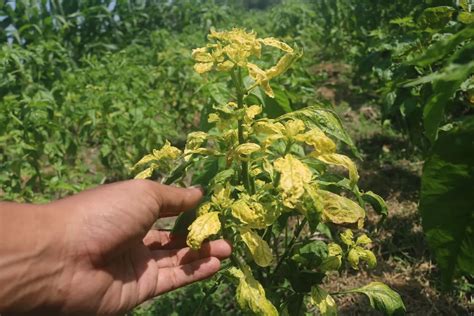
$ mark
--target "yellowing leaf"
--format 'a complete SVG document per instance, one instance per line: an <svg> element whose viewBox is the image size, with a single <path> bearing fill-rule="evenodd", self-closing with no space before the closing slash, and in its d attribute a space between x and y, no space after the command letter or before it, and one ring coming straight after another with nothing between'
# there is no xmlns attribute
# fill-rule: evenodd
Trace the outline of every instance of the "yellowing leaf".
<svg viewBox="0 0 474 316"><path fill-rule="evenodd" d="M322 161L328 164L341 166L345 168L349 171L349 178L352 184L358 183L357 182L359 178L359 177L355 163L348 157L344 155L334 153L332 154L326 154L318 156L317 158Z"/></svg>
<svg viewBox="0 0 474 316"><path fill-rule="evenodd" d="M309 145L314 147L314 155L317 157L324 154L330 154L335 153L336 149L336 144L319 129L314 127L313 129L303 134L297 135L295 138L297 141L304 142Z"/></svg>
<svg viewBox="0 0 474 316"><path fill-rule="evenodd" d="M360 260L367 262L369 268L373 268L376 266L377 262L376 258L374 254L371 250L365 249L361 247L357 246L356 246L351 249L350 250L348 254L348 260L351 265L352 268L356 270L358 269L358 265Z"/></svg>
<svg viewBox="0 0 474 316"><path fill-rule="evenodd" d="M247 67L249 72L249 76L255 81L255 85L260 85L264 91L269 97L273 98L274 94L272 89L269 83L270 78L266 75L268 74L258 66L255 64L251 63L247 63Z"/></svg>
<svg viewBox="0 0 474 316"><path fill-rule="evenodd" d="M347 198L338 195L328 191L323 190L319 190L318 193L322 198L323 204L323 220L331 222L337 224L341 225L348 224L357 224L359 228L363 223L365 216L365 212L358 204Z"/></svg>
<svg viewBox="0 0 474 316"><path fill-rule="evenodd" d="M145 156L132 168L136 168L148 164L150 164L149 168L143 171L136 176L136 178L143 179L151 176L154 170L158 170L162 172L168 172L172 170L176 161L181 155L181 150L173 146L167 141L166 141L162 148L158 150L153 150L153 153Z"/></svg>
<svg viewBox="0 0 474 316"><path fill-rule="evenodd" d="M197 214L198 217L208 213L210 212L212 208L212 204L210 202L206 202L202 204L198 207Z"/></svg>
<svg viewBox="0 0 474 316"><path fill-rule="evenodd" d="M137 174L134 178L137 179L147 179L147 178L151 177L152 173L153 173L153 169L154 168L150 167Z"/></svg>
<svg viewBox="0 0 474 316"><path fill-rule="evenodd" d="M262 107L259 105L253 105L249 107L246 107L245 110L245 120L248 124L249 123L258 115L262 112Z"/></svg>
<svg viewBox="0 0 474 316"><path fill-rule="evenodd" d="M259 316L278 316L278 311L270 301L266 298L265 291L261 284L254 278L250 270L247 266L243 266L241 271L233 266L229 271L230 274L239 280L239 282L236 293L236 298L239 305L242 309L250 311Z"/></svg>
<svg viewBox="0 0 474 316"><path fill-rule="evenodd" d="M258 144L254 143L243 143L245 144L240 144L240 145L236 147L235 152L241 160L245 160L248 159L251 154L260 150L261 148Z"/></svg>
<svg viewBox="0 0 474 316"><path fill-rule="evenodd" d="M369 298L370 305L377 310L382 312L386 315L390 316L395 315L405 315L406 309L401 298L399 294L394 291L386 285L380 282L373 282L362 287L346 291L345 293L361 293L365 295Z"/></svg>
<svg viewBox="0 0 474 316"><path fill-rule="evenodd" d="M240 230L242 240L247 246L256 264L262 267L267 267L272 263L273 257L272 252L266 241L261 238L258 234L253 231L245 228Z"/></svg>
<svg viewBox="0 0 474 316"><path fill-rule="evenodd" d="M294 50L290 46L285 43L278 40L272 37L268 37L260 40L261 43L267 46L271 46L279 49L288 53L293 53Z"/></svg>
<svg viewBox="0 0 474 316"><path fill-rule="evenodd" d="M363 234L357 238L356 243L358 245L364 245L372 243L372 240L365 234Z"/></svg>
<svg viewBox="0 0 474 316"><path fill-rule="evenodd" d="M348 252L347 259L349 263L353 269L358 270L359 260L359 252L355 249L353 248Z"/></svg>
<svg viewBox="0 0 474 316"><path fill-rule="evenodd" d="M193 49L192 52L192 58L197 62L202 63L206 63L213 62L213 58L211 54L209 53L207 48L206 47L202 47L202 48Z"/></svg>
<svg viewBox="0 0 474 316"><path fill-rule="evenodd" d="M194 65L194 69L197 73L202 74L211 71L213 67L213 63L211 62L209 63L197 63Z"/></svg>
<svg viewBox="0 0 474 316"><path fill-rule="evenodd" d="M281 123L277 122L277 123L270 121L264 120L260 120L253 125L254 130L259 134L274 135L283 135L283 130L284 132L285 128Z"/></svg>
<svg viewBox="0 0 474 316"><path fill-rule="evenodd" d="M265 72L267 80L269 80L273 78L278 76L283 73L289 68L296 58L297 56L293 54L286 54L278 61L276 65L272 67Z"/></svg>
<svg viewBox="0 0 474 316"><path fill-rule="evenodd" d="M218 71L222 71L222 72L231 70L234 66L235 64L229 60L226 61L221 63L218 63L216 67L216 68Z"/></svg>
<svg viewBox="0 0 474 316"><path fill-rule="evenodd" d="M285 128L285 132L284 133L286 137L291 138L295 137L297 135L301 132L305 130L305 125L303 121L298 119L294 120L290 120L284 123Z"/></svg>
<svg viewBox="0 0 474 316"><path fill-rule="evenodd" d="M198 217L188 228L189 232L187 238L187 245L191 248L196 250L200 248L203 241L207 238L218 233L221 228L221 223L219 219L219 212L209 212Z"/></svg>
<svg viewBox="0 0 474 316"><path fill-rule="evenodd" d="M354 238L353 233L350 229L346 229L345 231L340 234L340 237L344 244L348 246L350 246L354 245L354 241L353 240Z"/></svg>
<svg viewBox="0 0 474 316"><path fill-rule="evenodd" d="M220 117L215 113L211 113L210 115L209 113L208 119L208 123L215 123L220 121Z"/></svg>
<svg viewBox="0 0 474 316"><path fill-rule="evenodd" d="M320 267L321 271L329 271L338 270L342 263L342 249L338 244L334 243L329 243L328 246L328 255L323 261Z"/></svg>
<svg viewBox="0 0 474 316"><path fill-rule="evenodd" d="M287 207L294 208L305 191L304 189L304 185L310 182L312 177L312 174L309 168L303 163L291 154L287 154L284 158L277 159L274 163L274 169L280 173L280 177L279 186L282 190L283 204Z"/></svg>
<svg viewBox="0 0 474 316"><path fill-rule="evenodd" d="M199 131L197 132L192 132L188 134L185 148L189 150L191 150L199 148L207 138L208 134L204 132Z"/></svg>
<svg viewBox="0 0 474 316"><path fill-rule="evenodd" d="M241 195L239 199L231 205L232 214L235 218L239 219L245 226L250 228L261 229L265 228L273 223L277 216L277 214L274 209L265 209L263 205L258 202L254 201L247 195Z"/></svg>
<svg viewBox="0 0 474 316"><path fill-rule="evenodd" d="M227 186L218 188L216 188L215 192L211 197L211 201L214 205L216 207L222 211L224 211L229 208L232 204L234 200L230 197L232 189L228 184Z"/></svg>
<svg viewBox="0 0 474 316"><path fill-rule="evenodd" d="M333 298L329 295L327 291L318 286L314 286L311 291L311 303L317 306L322 316L337 316L337 307L336 303Z"/></svg>

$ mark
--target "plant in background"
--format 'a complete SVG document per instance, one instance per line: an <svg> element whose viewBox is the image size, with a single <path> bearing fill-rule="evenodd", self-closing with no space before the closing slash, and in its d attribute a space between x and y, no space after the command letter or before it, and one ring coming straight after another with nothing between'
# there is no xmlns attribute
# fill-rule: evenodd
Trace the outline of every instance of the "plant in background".
<svg viewBox="0 0 474 316"><path fill-rule="evenodd" d="M327 272L340 270L346 260L355 270L365 263L371 268L376 265L376 258L370 249L371 239L361 231L364 226L365 212L365 201L372 203L379 209L384 210L383 200L371 192L361 193L357 186L359 176L354 162L347 156L337 153L336 143L327 134L339 137L344 133L339 122L332 112L314 107L305 108L274 119L261 117L262 105L246 103L253 90L262 89L269 97L273 96L270 80L284 73L300 55L299 51L274 38L257 38L256 34L238 28L223 32L211 31L208 46L193 50L192 56L196 63L194 68L200 75L213 71L228 73L235 92L227 104L216 104L207 120L216 126L207 132L199 131L190 133L183 151L167 143L160 149L142 158L134 167L143 169L136 178L149 178L156 172L162 174L164 183L182 183L187 173L192 175L192 182L206 184L208 195L197 211L197 218L188 226L187 244L194 249L199 249L205 239L219 235L232 242L234 249L230 265L219 274L217 283L229 278L237 283L236 298L240 308L259 315L277 315L281 312L301 313L305 309L304 296L325 315L337 314L337 307L331 295L320 286ZM373 307L390 314L404 312L404 306L398 294L383 284L375 282L364 287L337 293L337 295L357 292L367 294ZM275 65L266 69L256 63L265 47L278 50L283 54ZM333 167L345 168L347 176L332 172ZM175 231L181 229L186 220L178 219Z"/></svg>

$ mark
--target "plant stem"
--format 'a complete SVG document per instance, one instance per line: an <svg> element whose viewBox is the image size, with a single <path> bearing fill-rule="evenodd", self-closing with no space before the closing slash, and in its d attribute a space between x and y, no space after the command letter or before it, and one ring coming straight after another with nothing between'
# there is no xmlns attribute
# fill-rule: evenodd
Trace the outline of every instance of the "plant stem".
<svg viewBox="0 0 474 316"><path fill-rule="evenodd" d="M276 275L283 262L290 253L294 245L302 230L307 222L307 218L304 218L299 224L296 228L293 237L286 248L285 251L281 257L274 270L273 275L274 276Z"/></svg>
<svg viewBox="0 0 474 316"><path fill-rule="evenodd" d="M236 88L237 100L238 109L243 109L244 104L243 103L243 99L244 95L242 78L241 69L237 68L237 73L233 72L233 77ZM249 171L248 162L242 160L241 167L241 179L247 191L251 194L253 194L252 187L250 183ZM239 144L245 143L244 135L243 130L243 121L239 119L238 124L238 136Z"/></svg>

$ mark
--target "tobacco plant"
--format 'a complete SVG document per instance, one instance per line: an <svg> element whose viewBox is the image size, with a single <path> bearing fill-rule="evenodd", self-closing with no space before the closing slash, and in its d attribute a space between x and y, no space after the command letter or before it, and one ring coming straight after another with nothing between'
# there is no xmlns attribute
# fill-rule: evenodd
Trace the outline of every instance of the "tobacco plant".
<svg viewBox="0 0 474 316"><path fill-rule="evenodd" d="M211 72L217 72L229 79L232 99L224 104L216 104L208 117L208 122L215 126L206 132L200 131L189 133L184 151L168 143L142 158L134 167L141 170L135 178L149 178L159 174L163 183L183 184L185 180L191 178L193 183L205 183L207 192L205 199L196 211L196 219L188 226L187 245L193 249L199 249L206 238L222 237L232 242L234 250L230 262L218 275L216 285L228 281L236 283L236 299L241 309L257 315L300 314L310 305L324 315L335 315L338 309L332 296L358 292L367 295L372 306L389 314L403 313L404 307L399 295L381 282L373 282L363 287L330 294L321 285L327 273L349 266L357 271L361 266L376 267L376 257L370 249L372 241L363 231L366 214L364 207L366 201L382 214L386 213L385 204L379 196L371 192L361 193L357 185L359 177L355 164L348 156L338 153L335 139L344 139L345 134L339 121L333 112L317 107L309 107L272 119L263 116L262 105L254 103L257 98L251 97L260 91L271 97L275 97L269 81L283 74L302 54L298 49L271 37L259 39L255 33L239 29L219 32L211 29L207 46L192 50L195 71L206 76ZM262 50L275 50L282 55L272 67L262 67ZM183 217L177 220L176 232L187 222Z"/></svg>

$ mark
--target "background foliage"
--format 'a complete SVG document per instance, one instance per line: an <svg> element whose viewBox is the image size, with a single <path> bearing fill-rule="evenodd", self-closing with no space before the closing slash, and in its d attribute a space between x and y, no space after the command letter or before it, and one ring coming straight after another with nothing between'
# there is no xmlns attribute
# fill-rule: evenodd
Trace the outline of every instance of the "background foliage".
<svg viewBox="0 0 474 316"><path fill-rule="evenodd" d="M227 98L218 83L211 78L201 78L193 73L189 49L202 46L210 28L244 27L255 30L262 36L275 36L299 46L306 53L285 78L278 79L275 99L265 99L268 116L273 117L317 103L332 107L343 117L356 115L357 119L347 124L365 168L368 164L393 165L400 159L425 163L421 177L421 192L413 200L419 202L423 228L433 253L422 260L438 264L429 287L439 288L441 279L453 299L466 303L470 298L467 292L472 291L473 203L468 194L474 190L472 153L474 135L472 124L474 97L474 40L472 2L465 0L386 1L364 0L275 1L253 0L230 1L98 0L64 1L58 0L0 1L0 170L0 196L5 200L43 202L76 192L91 186L131 177L130 167L144 154L162 145L165 139L182 145L188 133L206 124L201 118L216 100ZM230 291L207 283L194 285L140 309L136 313L153 314L158 310L188 314L187 309L196 302L202 311L212 311L216 304L224 310L235 310L231 300L223 299ZM407 247L414 251L392 250L393 242L380 250L379 255L413 263L413 257L421 257L410 239ZM202 301L202 291L216 290L210 299ZM408 187L418 192L418 182L411 179ZM372 175L392 176L380 168ZM190 305L179 302L185 296ZM352 146L343 146L343 150L350 151Z"/></svg>

